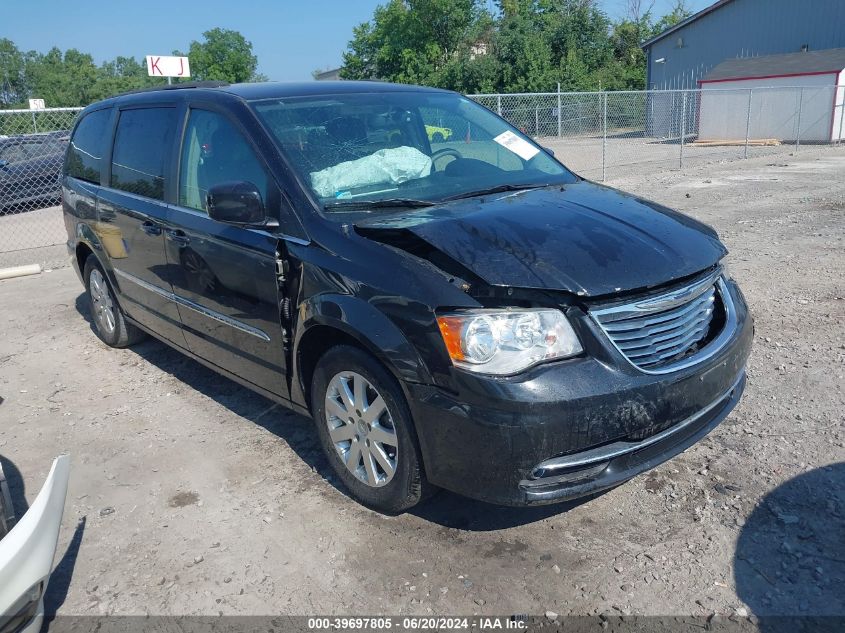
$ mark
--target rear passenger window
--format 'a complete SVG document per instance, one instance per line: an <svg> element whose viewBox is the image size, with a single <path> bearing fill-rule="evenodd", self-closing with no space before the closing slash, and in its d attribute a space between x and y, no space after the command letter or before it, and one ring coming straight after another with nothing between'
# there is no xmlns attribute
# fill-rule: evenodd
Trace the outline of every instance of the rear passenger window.
<svg viewBox="0 0 845 633"><path fill-rule="evenodd" d="M92 112L85 116L77 126L68 149L66 168L66 173L70 176L83 180L99 184L101 162L109 132L108 125L111 115L111 109L105 109Z"/></svg>
<svg viewBox="0 0 845 633"><path fill-rule="evenodd" d="M111 187L158 200L164 200L165 180L168 158L176 128L176 109L160 107L124 110L120 114L115 139L112 160Z"/></svg>

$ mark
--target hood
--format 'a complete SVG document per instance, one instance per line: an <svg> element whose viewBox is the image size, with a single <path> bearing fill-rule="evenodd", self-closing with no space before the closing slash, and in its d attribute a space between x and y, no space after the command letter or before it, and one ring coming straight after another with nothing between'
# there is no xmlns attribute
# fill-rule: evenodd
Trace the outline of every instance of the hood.
<svg viewBox="0 0 845 633"><path fill-rule="evenodd" d="M411 210L387 217L366 219L355 224L367 235L377 239L380 231L405 230L447 255L490 285L569 291L580 296L591 297L656 286L697 273L716 264L727 252L713 229L688 217L661 206L606 187L583 181L575 184L473 198L439 207Z"/></svg>

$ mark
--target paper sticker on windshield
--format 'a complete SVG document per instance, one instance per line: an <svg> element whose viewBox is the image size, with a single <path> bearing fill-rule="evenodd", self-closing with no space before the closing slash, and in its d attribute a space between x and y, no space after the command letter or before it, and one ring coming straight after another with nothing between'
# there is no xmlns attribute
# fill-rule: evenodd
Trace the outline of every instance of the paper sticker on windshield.
<svg viewBox="0 0 845 633"><path fill-rule="evenodd" d="M535 156L540 150L510 131L507 131L492 139L497 143L516 154L524 160L529 160Z"/></svg>

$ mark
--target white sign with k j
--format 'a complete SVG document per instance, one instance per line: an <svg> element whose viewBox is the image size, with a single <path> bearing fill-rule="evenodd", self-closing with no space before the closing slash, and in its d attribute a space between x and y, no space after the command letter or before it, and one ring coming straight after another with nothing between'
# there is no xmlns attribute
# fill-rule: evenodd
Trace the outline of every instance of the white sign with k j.
<svg viewBox="0 0 845 633"><path fill-rule="evenodd" d="M148 55L146 58L148 73L149 76L169 77L190 77L189 57L169 56L162 56Z"/></svg>

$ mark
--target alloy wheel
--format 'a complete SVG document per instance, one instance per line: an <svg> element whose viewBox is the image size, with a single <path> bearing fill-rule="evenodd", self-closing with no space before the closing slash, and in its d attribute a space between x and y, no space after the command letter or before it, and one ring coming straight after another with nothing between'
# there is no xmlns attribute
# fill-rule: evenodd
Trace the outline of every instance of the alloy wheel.
<svg viewBox="0 0 845 633"><path fill-rule="evenodd" d="M325 397L325 416L330 438L341 460L349 471L359 480L372 487L381 487L390 482L396 472L398 457L398 440L392 418L384 400L374 386L360 374L349 371L337 373L329 382Z"/></svg>
<svg viewBox="0 0 845 633"><path fill-rule="evenodd" d="M89 278L90 293L92 301L93 315L100 329L108 335L112 335L116 327L115 308L109 287L102 274L96 267L91 272Z"/></svg>

